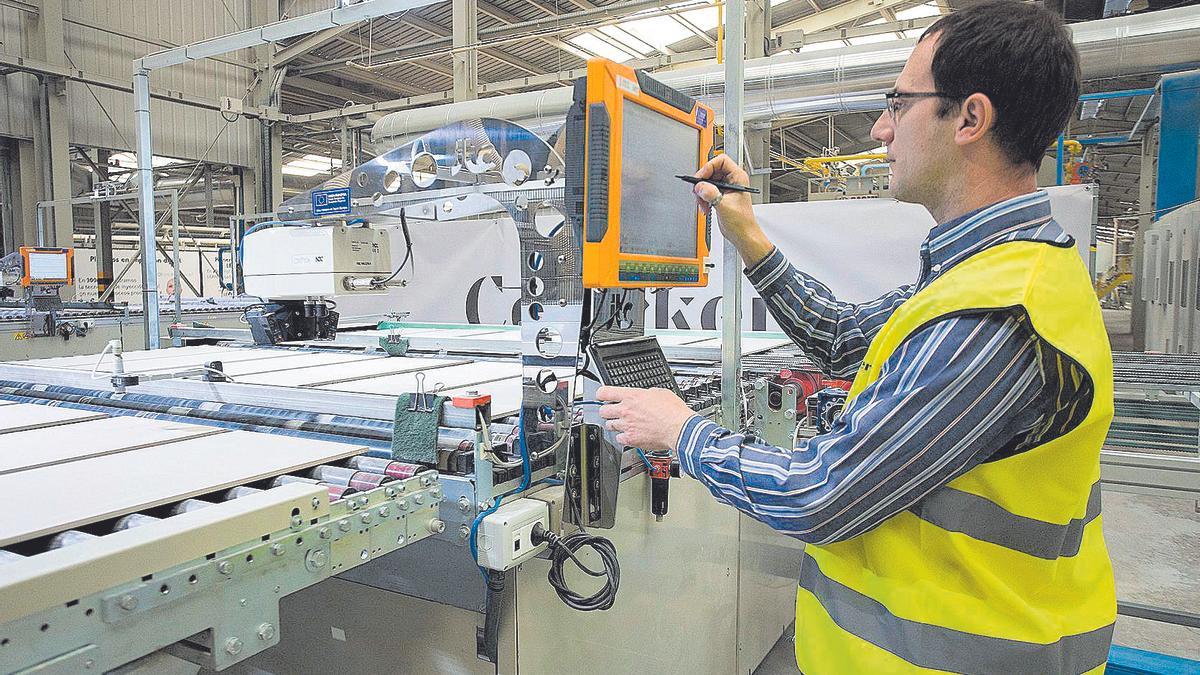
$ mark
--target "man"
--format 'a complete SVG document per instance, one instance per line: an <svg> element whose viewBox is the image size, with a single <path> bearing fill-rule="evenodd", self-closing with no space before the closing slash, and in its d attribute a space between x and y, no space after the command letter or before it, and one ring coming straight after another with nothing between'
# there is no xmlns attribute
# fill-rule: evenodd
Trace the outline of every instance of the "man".
<svg viewBox="0 0 1200 675"><path fill-rule="evenodd" d="M1036 190L1035 173L1048 145L1065 125L1079 94L1078 58L1065 27L1050 13L1032 4L1002 0L971 5L934 23L915 47L871 134L887 147L895 196L927 207L938 224L921 247L922 270L917 281L861 306L840 302L819 281L792 267L758 227L745 193L722 194L708 182L697 185L697 198L717 209L723 235L737 247L749 267L745 272L787 334L830 374L855 378L846 407L832 430L791 449L776 448L696 416L668 391L601 387L602 415L625 446L677 449L682 469L724 502L806 543L797 599L796 652L799 668L806 673L878 673L929 669L956 672L1074 673L1103 670L1115 619L1114 581L1099 521L1099 451L1112 416L1111 354L1094 293L1071 238L1051 219L1048 196ZM698 176L748 185L748 175L723 155L703 166Z"/></svg>

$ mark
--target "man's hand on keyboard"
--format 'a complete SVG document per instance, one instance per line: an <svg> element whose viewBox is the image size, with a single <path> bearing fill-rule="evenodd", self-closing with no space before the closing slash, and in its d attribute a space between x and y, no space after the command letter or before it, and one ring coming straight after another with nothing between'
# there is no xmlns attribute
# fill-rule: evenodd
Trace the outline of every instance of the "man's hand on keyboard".
<svg viewBox="0 0 1200 675"><path fill-rule="evenodd" d="M609 403L601 407L598 414L607 421L607 428L615 433L617 442L626 446L650 450L674 449L684 425L695 413L673 392L660 388L643 389L607 386L602 386L597 391L597 399Z"/></svg>

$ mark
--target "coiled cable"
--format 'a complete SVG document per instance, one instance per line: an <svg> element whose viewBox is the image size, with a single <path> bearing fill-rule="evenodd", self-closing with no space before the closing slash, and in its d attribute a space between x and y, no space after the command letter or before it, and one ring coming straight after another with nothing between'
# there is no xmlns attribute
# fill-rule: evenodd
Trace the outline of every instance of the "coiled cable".
<svg viewBox="0 0 1200 675"><path fill-rule="evenodd" d="M546 530L539 524L534 526L531 538L535 544L547 542L551 553L551 566L547 576L548 581L566 605L579 611L607 610L613 606L620 583L620 570L615 547L608 539L581 531L562 537ZM584 597L569 588L564 577L564 563L569 559L587 575L594 577L607 577L604 587L592 595ZM603 571L595 571L586 566L574 554L584 547L590 547L598 554L604 566Z"/></svg>

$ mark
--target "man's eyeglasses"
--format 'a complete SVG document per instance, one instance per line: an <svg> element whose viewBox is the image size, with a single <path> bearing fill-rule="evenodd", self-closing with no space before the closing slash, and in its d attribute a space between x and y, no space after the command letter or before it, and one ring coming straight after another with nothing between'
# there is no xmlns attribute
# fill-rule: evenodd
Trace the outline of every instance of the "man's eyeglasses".
<svg viewBox="0 0 1200 675"><path fill-rule="evenodd" d="M940 92L905 92L893 90L885 94L886 108L894 122L900 109L899 101L903 99L941 98L951 100L960 100L961 97L951 95Z"/></svg>

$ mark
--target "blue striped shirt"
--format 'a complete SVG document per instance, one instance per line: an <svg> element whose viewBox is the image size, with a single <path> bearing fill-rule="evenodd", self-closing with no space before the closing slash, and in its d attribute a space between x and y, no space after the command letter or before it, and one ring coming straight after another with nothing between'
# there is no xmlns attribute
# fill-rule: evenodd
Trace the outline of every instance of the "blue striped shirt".
<svg viewBox="0 0 1200 675"><path fill-rule="evenodd" d="M700 480L716 497L785 534L813 543L837 542L864 533L979 464L1022 452L1062 434L1085 417L1092 388L1080 368L1043 343L1020 310L990 310L939 319L908 336L881 368L878 379L847 406L829 433L804 440L795 448L776 448L751 435L735 433L697 415L686 422L677 444L682 471ZM861 305L841 302L818 280L795 269L777 249L745 272L784 331L828 374L850 378L858 369L871 341L896 308L968 256L1005 241L1024 240L1064 243L1072 241L1051 218L1048 195L1039 191L991 205L934 227L921 247L921 271L918 280Z"/></svg>

